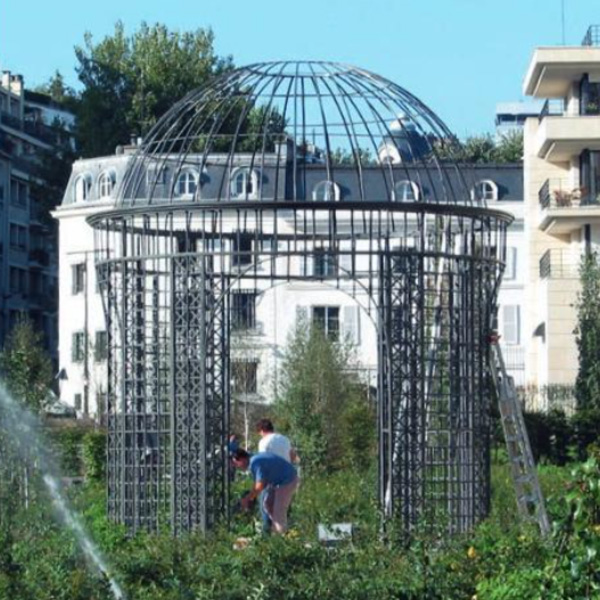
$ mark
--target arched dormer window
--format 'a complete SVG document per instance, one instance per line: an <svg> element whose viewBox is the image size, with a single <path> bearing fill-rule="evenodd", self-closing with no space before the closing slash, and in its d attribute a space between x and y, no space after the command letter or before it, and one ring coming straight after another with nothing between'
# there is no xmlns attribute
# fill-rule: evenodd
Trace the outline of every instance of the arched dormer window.
<svg viewBox="0 0 600 600"><path fill-rule="evenodd" d="M400 153L396 145L388 142L381 145L378 151L378 158L380 164L388 165L401 164L402 160Z"/></svg>
<svg viewBox="0 0 600 600"><path fill-rule="evenodd" d="M75 202L83 202L91 200L92 176L88 172L77 177L76 181L75 179L74 190Z"/></svg>
<svg viewBox="0 0 600 600"><path fill-rule="evenodd" d="M472 199L475 201L494 201L498 200L498 187L493 181L489 180L481 180L476 183L472 190Z"/></svg>
<svg viewBox="0 0 600 600"><path fill-rule="evenodd" d="M116 184L116 172L113 170L103 172L99 177L98 182L98 198L108 198L111 196Z"/></svg>
<svg viewBox="0 0 600 600"><path fill-rule="evenodd" d="M259 186L259 176L257 171L248 167L242 167L233 171L231 178L230 197L233 199L254 199L258 198Z"/></svg>
<svg viewBox="0 0 600 600"><path fill-rule="evenodd" d="M398 202L414 202L419 200L420 196L420 191L418 185L414 182L407 180L403 180L396 183L393 190L393 201Z"/></svg>
<svg viewBox="0 0 600 600"><path fill-rule="evenodd" d="M338 185L331 181L328 180L317 183L313 189L312 198L315 201L340 201L340 189Z"/></svg>
<svg viewBox="0 0 600 600"><path fill-rule="evenodd" d="M179 174L176 181L174 192L175 196L181 198L193 198L195 195L198 187L199 177L197 172L191 169L184 169Z"/></svg>

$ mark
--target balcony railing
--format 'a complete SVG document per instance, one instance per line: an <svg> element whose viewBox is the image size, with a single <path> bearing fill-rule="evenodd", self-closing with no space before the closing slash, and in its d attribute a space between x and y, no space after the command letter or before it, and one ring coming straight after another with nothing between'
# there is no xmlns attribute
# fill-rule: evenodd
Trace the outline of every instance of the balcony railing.
<svg viewBox="0 0 600 600"><path fill-rule="evenodd" d="M590 25L582 41L582 46L600 46L600 25Z"/></svg>
<svg viewBox="0 0 600 600"><path fill-rule="evenodd" d="M580 261L579 257L574 256L572 252L561 249L548 249L540 259L539 264L539 275L541 279L570 279L579 277L579 267Z"/></svg>
<svg viewBox="0 0 600 600"><path fill-rule="evenodd" d="M57 141L57 131L41 122L22 119L5 111L0 111L0 122L16 130L23 131L29 135L50 144L55 144Z"/></svg>
<svg viewBox="0 0 600 600"><path fill-rule="evenodd" d="M562 116L566 114L565 105L564 101L561 99L547 99L542 106L539 117L540 122L544 117L549 116Z"/></svg>

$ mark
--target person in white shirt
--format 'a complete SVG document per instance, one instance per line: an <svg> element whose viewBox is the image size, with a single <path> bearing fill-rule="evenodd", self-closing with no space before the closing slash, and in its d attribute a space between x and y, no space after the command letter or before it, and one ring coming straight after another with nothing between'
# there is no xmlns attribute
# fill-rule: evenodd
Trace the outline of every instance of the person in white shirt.
<svg viewBox="0 0 600 600"><path fill-rule="evenodd" d="M291 445L290 441L286 436L274 432L274 427L272 423L269 419L264 418L259 420L257 424L257 430L261 438L258 445L258 452L269 452L278 456L292 463L296 462L297 456Z"/></svg>

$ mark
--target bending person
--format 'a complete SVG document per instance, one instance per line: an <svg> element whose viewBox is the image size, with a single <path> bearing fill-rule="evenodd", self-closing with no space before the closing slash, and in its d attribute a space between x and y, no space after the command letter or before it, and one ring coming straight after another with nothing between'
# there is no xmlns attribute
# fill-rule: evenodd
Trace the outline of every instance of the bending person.
<svg viewBox="0 0 600 600"><path fill-rule="evenodd" d="M267 494L262 496L265 505L260 509L266 511L271 523L271 529L274 533L281 534L287 530L287 513L298 484L298 479L296 470L290 462L272 453L258 453L251 457L245 450L239 449L232 457L233 464L237 469L250 470L254 483L252 490L241 500L243 510L249 510L251 504L264 490L268 490Z"/></svg>

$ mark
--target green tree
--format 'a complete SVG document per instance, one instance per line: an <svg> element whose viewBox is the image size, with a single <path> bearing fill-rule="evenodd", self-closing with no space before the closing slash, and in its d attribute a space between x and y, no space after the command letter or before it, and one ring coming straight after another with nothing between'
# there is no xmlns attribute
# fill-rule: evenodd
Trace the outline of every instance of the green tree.
<svg viewBox="0 0 600 600"><path fill-rule="evenodd" d="M126 35L123 23L118 21L113 33L96 44L89 32L85 34L83 45L76 47L77 73L83 86L78 111L77 135L79 147L85 157L112 153L117 145L128 142L131 134L143 135L173 104L192 90L206 83L210 78L231 67L231 58L218 58L214 51L214 35L210 29L198 29L192 32L171 32L161 23L150 26L144 22L132 36Z"/></svg>
<svg viewBox="0 0 600 600"><path fill-rule="evenodd" d="M32 322L27 317L20 317L11 332L0 355L0 365L5 383L8 389L15 398L33 412L38 413L46 408L53 376L51 360L43 348L42 341L42 334L34 329Z"/></svg>
<svg viewBox="0 0 600 600"><path fill-rule="evenodd" d="M597 253L590 253L583 258L580 269L581 289L576 303L577 315L577 325L575 331L579 357L579 368L575 386L575 393L579 410L600 408L600 265Z"/></svg>
<svg viewBox="0 0 600 600"><path fill-rule="evenodd" d="M502 136L496 147L494 161L498 163L517 163L522 161L524 149L523 144L523 132L512 131L507 134Z"/></svg>
<svg viewBox="0 0 600 600"><path fill-rule="evenodd" d="M469 137L464 143L462 147L463 159L464 162L478 164L495 162L496 154L496 147L493 139L491 135L487 134L485 135Z"/></svg>
<svg viewBox="0 0 600 600"><path fill-rule="evenodd" d="M59 104L67 110L73 112L77 109L78 97L74 89L66 85L64 78L61 73L57 70L51 78L46 83L39 85L34 88L34 91L48 96L55 102Z"/></svg>
<svg viewBox="0 0 600 600"><path fill-rule="evenodd" d="M455 139L441 140L433 140L433 144L437 157L443 160L452 160L458 162L476 164L498 163L502 164L520 162L523 156L523 133L515 132L504 136L496 143L491 135L487 134L468 137L462 144Z"/></svg>
<svg viewBox="0 0 600 600"><path fill-rule="evenodd" d="M335 468L343 466L363 467L372 455L375 421L366 396L366 387L350 375L353 359L353 348L349 343L332 341L319 329L299 321L289 340L283 359L281 378L281 397L275 402L275 411L282 429L289 432L299 450L303 464L313 468Z"/></svg>

